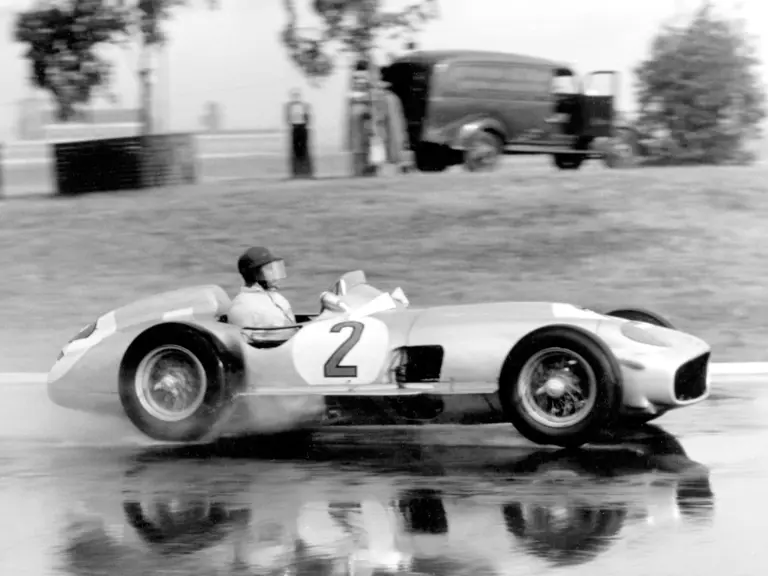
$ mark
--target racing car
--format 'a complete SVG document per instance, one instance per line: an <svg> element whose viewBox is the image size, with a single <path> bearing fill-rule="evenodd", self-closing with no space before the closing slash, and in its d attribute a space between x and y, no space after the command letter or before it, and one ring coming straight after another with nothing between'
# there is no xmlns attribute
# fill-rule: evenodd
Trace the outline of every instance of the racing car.
<svg viewBox="0 0 768 576"><path fill-rule="evenodd" d="M161 293L111 311L80 331L63 349L48 375L48 396L57 405L78 410L127 418L142 434L158 442L206 442L225 435L312 430L324 424L327 397L445 398L490 395L497 398L500 417L531 442L573 448L592 441L604 431L653 420L668 411L700 402L709 396L710 345L693 335L674 329L666 319L642 309L629 308L602 313L571 304L544 302L497 302L413 308L400 287L389 293L371 286L362 270L345 273L321 297L320 313L297 315L297 324L287 331L257 327L240 328L228 323L227 314L231 301L221 286L205 285Z"/></svg>

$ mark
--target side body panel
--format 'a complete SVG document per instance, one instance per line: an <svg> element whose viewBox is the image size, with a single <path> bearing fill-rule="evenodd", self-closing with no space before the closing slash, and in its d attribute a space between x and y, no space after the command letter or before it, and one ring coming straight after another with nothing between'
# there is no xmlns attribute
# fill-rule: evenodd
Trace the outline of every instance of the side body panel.
<svg viewBox="0 0 768 576"><path fill-rule="evenodd" d="M263 349L245 346L246 353L249 389L305 389L312 394L312 386L345 386L366 385L387 382L390 365L394 351L408 342L408 333L419 312L406 309L396 309L353 320L342 314L338 314L316 319L279 347ZM356 334L348 325L355 322L362 324L362 330ZM332 363L341 370L329 370Z"/></svg>
<svg viewBox="0 0 768 576"><path fill-rule="evenodd" d="M117 365L133 339L146 329L158 323L172 321L188 321L216 325L215 319L226 312L230 304L229 298L220 287L213 285L191 287L151 296L118 308L100 317L96 322L96 330L87 337L70 342L64 346L60 357L49 373L49 382L69 380L76 381L77 389L98 393L116 391Z"/></svg>
<svg viewBox="0 0 768 576"><path fill-rule="evenodd" d="M48 395L56 404L66 407L94 412L122 415L123 410L118 397L118 382L120 363L129 346L142 332L161 323L156 320L147 320L141 323L130 324L120 331L115 332L92 344L75 342L76 348L68 352L53 366L48 377ZM225 324L206 319L197 320L194 316L178 317L175 321L196 326L215 335L228 347L242 346L237 330Z"/></svg>
<svg viewBox="0 0 768 576"><path fill-rule="evenodd" d="M545 61L521 60L517 58L481 57L466 56L448 60L435 67L428 114L424 121L423 140L437 144L445 144L460 150L463 146L462 137L466 137L465 125L474 124L497 133L506 144L515 143L537 144L545 137L549 129L546 119L551 115L554 100L550 92L550 84L554 64Z"/></svg>
<svg viewBox="0 0 768 576"><path fill-rule="evenodd" d="M117 330L121 330L133 324L143 324L154 321L168 320L193 316L199 319L213 319L226 313L231 305L231 300L221 287L214 285L200 285L167 292L151 296L123 306L113 311Z"/></svg>
<svg viewBox="0 0 768 576"><path fill-rule="evenodd" d="M580 318L576 308L573 313L564 312L561 317L555 316L556 307L549 303L533 302L516 302L498 304L439 307L429 309L419 316L410 333L408 344L412 346L439 344L445 349L441 380L451 383L451 391L457 393L465 392L469 388L481 389L490 386L494 391L498 381L502 366L507 356L520 339L534 330L553 323L569 323L594 331L599 323L599 317L586 313Z"/></svg>

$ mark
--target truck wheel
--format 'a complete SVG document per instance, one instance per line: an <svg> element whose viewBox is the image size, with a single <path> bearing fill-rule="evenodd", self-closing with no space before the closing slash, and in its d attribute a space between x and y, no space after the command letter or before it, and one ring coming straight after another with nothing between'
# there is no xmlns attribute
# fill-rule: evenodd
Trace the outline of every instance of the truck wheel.
<svg viewBox="0 0 768 576"><path fill-rule="evenodd" d="M621 318L632 321L643 322L657 326L671 329L675 329L673 325L665 318L653 312L639 308L623 308L608 312L604 315Z"/></svg>
<svg viewBox="0 0 768 576"><path fill-rule="evenodd" d="M623 129L618 129L615 135L610 141L607 146L607 150L604 157L604 163L607 168L628 168L634 166L638 163L640 152L640 147L637 136L631 130Z"/></svg>
<svg viewBox="0 0 768 576"><path fill-rule="evenodd" d="M590 334L578 328L567 326L552 326L533 332L512 350L504 366L499 387L500 401L506 417L524 437L538 444L549 444L570 448L577 447L597 437L598 433L612 424L618 415L621 401L621 372L617 361L607 346Z"/></svg>
<svg viewBox="0 0 768 576"><path fill-rule="evenodd" d="M466 148L464 152L464 166L466 170L471 172L486 171L491 171L496 168L503 152L503 144L500 138L493 134L487 131L479 131L471 136L466 143Z"/></svg>
<svg viewBox="0 0 768 576"><path fill-rule="evenodd" d="M584 155L568 154L554 154L553 157L554 163L556 167L562 170L574 170L579 169L585 159Z"/></svg>
<svg viewBox="0 0 768 576"><path fill-rule="evenodd" d="M448 166L448 162L441 147L427 144L424 144L419 147L414 156L417 169L422 172L441 172L446 170Z"/></svg>
<svg viewBox="0 0 768 576"><path fill-rule="evenodd" d="M126 414L135 426L149 437L159 441L182 442L200 441L210 434L215 425L231 405L230 383L227 379L223 360L210 341L191 327L174 326L150 331L139 337L129 348L120 366L119 383L119 395Z"/></svg>

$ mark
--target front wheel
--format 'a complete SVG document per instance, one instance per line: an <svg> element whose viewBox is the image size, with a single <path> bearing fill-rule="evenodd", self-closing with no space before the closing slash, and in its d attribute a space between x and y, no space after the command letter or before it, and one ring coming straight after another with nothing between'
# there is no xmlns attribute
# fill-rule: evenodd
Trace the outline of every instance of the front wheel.
<svg viewBox="0 0 768 576"><path fill-rule="evenodd" d="M423 144L415 151L414 158L417 169L422 172L444 172L448 167L449 163L446 157L446 151L442 148L438 146L427 144Z"/></svg>
<svg viewBox="0 0 768 576"><path fill-rule="evenodd" d="M553 160L556 167L562 170L578 170L586 158L584 155L572 154L553 154Z"/></svg>
<svg viewBox="0 0 768 576"><path fill-rule="evenodd" d="M598 433L612 424L618 415L621 401L621 371L615 358L606 346L587 333L564 325L543 329L529 336L512 351L504 367L499 389L500 399L505 415L520 433L528 439L539 444L549 444L565 447L577 447L597 437Z"/></svg>
<svg viewBox="0 0 768 576"><path fill-rule="evenodd" d="M134 425L149 437L159 441L182 442L200 441L207 437L230 405L229 387L222 360L208 340L194 329L182 327L151 331L135 341L126 353L120 367L119 394L125 412Z"/></svg>
<svg viewBox="0 0 768 576"><path fill-rule="evenodd" d="M607 168L627 168L635 166L638 162L640 154L640 147L637 136L633 131L626 129L618 129L614 136L608 143L608 148L604 157L604 163Z"/></svg>

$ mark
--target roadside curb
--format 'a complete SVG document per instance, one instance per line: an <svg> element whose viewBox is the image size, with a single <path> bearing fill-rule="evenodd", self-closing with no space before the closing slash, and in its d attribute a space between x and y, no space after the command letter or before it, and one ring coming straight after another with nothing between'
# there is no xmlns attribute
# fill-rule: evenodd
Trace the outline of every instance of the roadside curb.
<svg viewBox="0 0 768 576"><path fill-rule="evenodd" d="M0 373L0 385L25 384L44 384L47 380L47 373Z"/></svg>
<svg viewBox="0 0 768 576"><path fill-rule="evenodd" d="M746 362L742 363L712 363L710 366L710 373L713 378L724 378L745 376L758 377L768 377L768 362ZM27 384L44 384L47 380L47 373L31 373L24 372L20 373L0 373L0 385Z"/></svg>
<svg viewBox="0 0 768 576"><path fill-rule="evenodd" d="M710 372L712 376L768 376L768 362L753 362L731 363L713 363L710 366Z"/></svg>

